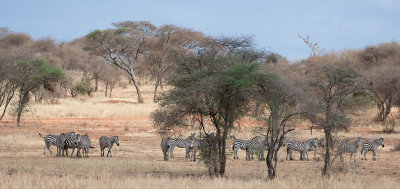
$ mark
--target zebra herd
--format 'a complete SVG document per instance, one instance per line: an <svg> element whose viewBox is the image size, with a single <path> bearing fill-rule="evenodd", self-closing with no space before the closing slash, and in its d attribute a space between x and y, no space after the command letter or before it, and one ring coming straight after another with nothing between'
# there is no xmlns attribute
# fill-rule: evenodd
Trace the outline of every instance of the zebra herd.
<svg viewBox="0 0 400 189"><path fill-rule="evenodd" d="M178 138L163 138L161 142L161 147L164 157L164 161L168 161L169 157L173 158L173 151L175 147L185 148L185 158L191 158L191 162L196 160L196 156L195 156L197 149L202 141L198 139L192 133L190 136L184 139ZM379 146L384 147L384 138L379 138L372 141L366 141L361 144L361 137L357 137L357 140L353 143L349 143L350 139L345 140L340 142L337 148L337 153L340 157L340 159L343 163L343 153L350 153L350 162L354 155L354 161L360 145L361 145L361 155L362 160L366 160L366 154L368 151L372 151L374 162L376 159L376 152ZM233 148L234 159L238 159L238 150L241 149L246 151L246 160L254 160L253 155L254 151L258 151L259 160L265 160L264 153L268 148L268 139L261 140L261 136L256 136L249 140L234 139L232 150ZM308 155L309 151L314 151L314 160L316 159L316 155L319 147L325 148L325 143L324 139L313 138L305 141L290 140L287 144L287 151L286 160L293 160L292 152L297 150L300 154L300 160L309 160ZM276 144L275 149L276 149L280 146L285 146L285 139L280 143Z"/></svg>
<svg viewBox="0 0 400 189"><path fill-rule="evenodd" d="M77 149L76 156L79 158L83 157L88 158L89 148L95 148L91 144L91 140L87 133L83 135L77 134L74 132L67 133L62 133L59 135L47 134L49 135L44 136L40 133L38 135L44 139L44 150L43 154L45 155L46 147L52 156L52 152L49 148L53 145L57 147L57 152L56 156L59 157L64 156L68 157L68 149L73 149L70 156L71 158L76 148ZM117 136L110 137L102 136L99 140L100 147L101 151L101 156L104 156L104 149L108 147L107 157L111 156L111 150L114 143L119 147L119 137ZM82 150L82 156L80 151Z"/></svg>

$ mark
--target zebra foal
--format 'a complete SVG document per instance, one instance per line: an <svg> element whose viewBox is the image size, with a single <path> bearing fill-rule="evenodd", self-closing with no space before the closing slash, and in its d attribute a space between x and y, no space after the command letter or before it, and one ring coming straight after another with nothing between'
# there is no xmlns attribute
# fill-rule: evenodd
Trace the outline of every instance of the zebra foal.
<svg viewBox="0 0 400 189"><path fill-rule="evenodd" d="M110 138L106 136L101 136L103 137L100 137L99 141L101 152L101 157L105 156L104 155L104 149L107 148L108 148L107 158L110 154L110 157L112 157L111 153L111 149L112 149L114 142L118 147L119 145L119 137L117 136L110 137Z"/></svg>
<svg viewBox="0 0 400 189"><path fill-rule="evenodd" d="M384 149L384 138L380 138L370 142L364 142L362 145L361 156L362 160L367 160L366 158L366 154L368 151L372 151L373 157L373 161L376 161L376 152L379 146L382 146ZM364 159L363 157L364 155Z"/></svg>

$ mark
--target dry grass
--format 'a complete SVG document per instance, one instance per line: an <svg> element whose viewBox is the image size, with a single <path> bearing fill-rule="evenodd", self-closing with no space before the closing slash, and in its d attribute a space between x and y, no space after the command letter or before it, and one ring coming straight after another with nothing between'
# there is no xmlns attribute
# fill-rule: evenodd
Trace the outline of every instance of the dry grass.
<svg viewBox="0 0 400 189"><path fill-rule="evenodd" d="M0 188L144 188L263 188L267 187L288 188L396 188L400 183L400 152L391 152L400 141L400 132L396 131L391 134L382 133L382 128L369 123L374 112L370 111L355 120L354 126L347 132L338 133L339 137L346 138L362 136L364 140L380 137L385 137L385 149L379 148L377 155L377 161L361 161L358 153L356 164L348 162L349 156L345 155L346 166L335 168L332 178L323 178L320 174L323 163L321 156L324 150L319 151L318 155L319 161L299 161L299 153L294 153L295 161L285 161L286 151L284 147L279 153L278 178L272 181L266 181L267 176L265 162L255 161L245 161L245 155L244 151L239 152L239 160L233 160L231 144L232 140L228 140L228 157L225 178L209 178L207 172L201 162L191 162L184 158L184 149L175 149L175 157L168 162L164 162L160 148L160 138L153 127L149 114L157 107L152 102L152 86L142 87L145 104L136 104L135 90L131 87L124 89L116 89L113 94L114 98L104 98L101 91L92 97L82 100L69 98L60 100L60 104L30 104L36 116L34 120L29 112L24 114L24 127L16 127L13 118L9 116L0 123ZM92 140L92 144L95 148L89 152L89 159L66 158L54 158L55 147L52 147L53 157L47 152L43 155L43 139L38 136L39 132L46 134L51 133L55 134L72 131L82 134L88 133ZM120 136L120 146L113 148L113 158L100 158L98 139L102 136ZM297 123L303 125L289 134L289 139L308 139L314 137L323 138L322 130L314 129L312 136L306 123ZM251 138L254 134L250 132L255 124L246 118L241 125L241 129L233 134L239 138ZM191 131L183 131L182 136L188 136ZM366 157L372 159L370 152Z"/></svg>

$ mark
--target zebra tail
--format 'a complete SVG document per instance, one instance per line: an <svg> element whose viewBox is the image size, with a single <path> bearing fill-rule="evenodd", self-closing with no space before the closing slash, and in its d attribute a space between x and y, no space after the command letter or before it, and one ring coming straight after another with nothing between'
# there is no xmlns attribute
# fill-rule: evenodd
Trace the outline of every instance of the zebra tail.
<svg viewBox="0 0 400 189"><path fill-rule="evenodd" d="M42 134L40 133L39 132L39 136L43 138Z"/></svg>

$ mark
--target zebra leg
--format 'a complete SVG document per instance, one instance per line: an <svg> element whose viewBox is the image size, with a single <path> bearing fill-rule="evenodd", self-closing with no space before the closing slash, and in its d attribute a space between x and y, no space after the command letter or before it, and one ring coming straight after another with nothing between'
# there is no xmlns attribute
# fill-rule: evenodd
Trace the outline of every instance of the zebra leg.
<svg viewBox="0 0 400 189"><path fill-rule="evenodd" d="M173 154L174 148L176 146L172 145L174 146L171 146L170 151L170 157L173 158Z"/></svg>
<svg viewBox="0 0 400 189"><path fill-rule="evenodd" d="M376 150L373 150L372 154L373 152L373 161L376 161Z"/></svg>
<svg viewBox="0 0 400 189"><path fill-rule="evenodd" d="M71 159L74 152L75 148L72 148L71 157L70 155Z"/></svg>
<svg viewBox="0 0 400 189"><path fill-rule="evenodd" d="M318 150L314 149L314 155L313 160L316 160L316 157L317 151Z"/></svg>
<svg viewBox="0 0 400 189"><path fill-rule="evenodd" d="M343 162L344 161L343 158L342 153L340 153L340 161Z"/></svg>
<svg viewBox="0 0 400 189"><path fill-rule="evenodd" d="M45 151L47 146L46 142L44 146L44 150L43 154L45 155ZM50 150L49 149L49 151L50 151Z"/></svg>
<svg viewBox="0 0 400 189"><path fill-rule="evenodd" d="M290 158L289 156L290 160L294 160L292 156L293 150L290 150L289 154Z"/></svg>
<svg viewBox="0 0 400 189"><path fill-rule="evenodd" d="M190 157L189 152L189 148L187 147L185 147L185 158L189 158Z"/></svg>
<svg viewBox="0 0 400 189"><path fill-rule="evenodd" d="M289 151L290 151L288 147L287 152L286 160L288 160Z"/></svg>
<svg viewBox="0 0 400 189"><path fill-rule="evenodd" d="M238 149L236 148L234 148L234 159L239 159L237 153L238 153Z"/></svg>

